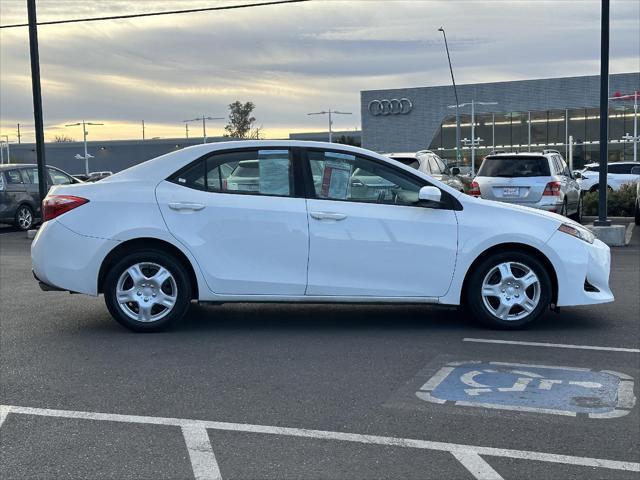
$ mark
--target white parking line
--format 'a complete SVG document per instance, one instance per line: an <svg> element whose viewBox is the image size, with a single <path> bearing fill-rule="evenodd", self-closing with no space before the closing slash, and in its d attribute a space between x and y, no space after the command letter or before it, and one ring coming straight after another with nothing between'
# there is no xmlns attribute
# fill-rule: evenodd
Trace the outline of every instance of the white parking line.
<svg viewBox="0 0 640 480"><path fill-rule="evenodd" d="M198 480L222 480L217 461L211 446L207 430L203 427L199 425L187 425L182 427L182 431L190 458L195 479Z"/></svg>
<svg viewBox="0 0 640 480"><path fill-rule="evenodd" d="M472 452L462 453L464 452L452 452L453 456L477 479L482 480L505 480L494 469L477 454Z"/></svg>
<svg viewBox="0 0 640 480"><path fill-rule="evenodd" d="M480 468L477 460L470 455L490 456L538 461L636 472L640 472L640 463L529 451L505 449L432 441L351 433L272 426L186 419L90 412L47 409L27 407L0 405L0 410L8 413L40 416L117 422L199 428L201 436L204 429L278 435L307 438L353 442L367 444L450 452L455 456L462 455L470 466ZM217 464L212 474L218 476L204 478L220 478ZM202 443L193 441L198 445ZM207 461L212 462L210 457Z"/></svg>
<svg viewBox="0 0 640 480"><path fill-rule="evenodd" d="M610 347L583 345L560 344L537 342L518 341L510 340L487 339L473 338L463 338L464 342L486 343L497 344L521 345L526 346L561 348L570 349L593 350L632 353L640 353L640 349L632 348Z"/></svg>

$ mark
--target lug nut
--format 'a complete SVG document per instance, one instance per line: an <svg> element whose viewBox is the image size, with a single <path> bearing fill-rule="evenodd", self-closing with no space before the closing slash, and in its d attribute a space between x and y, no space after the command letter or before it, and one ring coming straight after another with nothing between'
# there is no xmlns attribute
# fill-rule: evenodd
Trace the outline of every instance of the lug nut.
<svg viewBox="0 0 640 480"><path fill-rule="evenodd" d="M141 292L139 291L137 291L137 295L140 296L141 296Z"/></svg>
<svg viewBox="0 0 640 480"><path fill-rule="evenodd" d="M519 294L515 294L515 297L518 298L519 298Z"/></svg>

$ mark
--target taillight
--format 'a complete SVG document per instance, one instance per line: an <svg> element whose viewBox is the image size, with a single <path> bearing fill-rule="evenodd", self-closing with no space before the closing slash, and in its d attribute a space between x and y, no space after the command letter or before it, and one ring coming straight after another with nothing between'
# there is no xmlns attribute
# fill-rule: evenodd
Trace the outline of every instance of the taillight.
<svg viewBox="0 0 640 480"><path fill-rule="evenodd" d="M467 193L468 195L476 197L480 197L481 193L479 185L476 181L472 181L470 188Z"/></svg>
<svg viewBox="0 0 640 480"><path fill-rule="evenodd" d="M42 202L43 221L45 222L55 218L88 202L90 200L80 197L65 195L48 195Z"/></svg>
<svg viewBox="0 0 640 480"><path fill-rule="evenodd" d="M544 196L560 196L561 183L556 181L552 182L550 182L547 184L543 193Z"/></svg>

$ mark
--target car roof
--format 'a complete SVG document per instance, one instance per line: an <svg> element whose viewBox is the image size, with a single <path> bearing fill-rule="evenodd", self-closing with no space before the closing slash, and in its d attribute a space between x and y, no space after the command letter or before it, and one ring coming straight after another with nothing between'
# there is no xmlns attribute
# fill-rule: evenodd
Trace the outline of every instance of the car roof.
<svg viewBox="0 0 640 480"><path fill-rule="evenodd" d="M617 164L615 165L624 164L631 164L636 165L636 164L640 165L640 162L628 161L616 161L612 162L608 162L608 165ZM585 163L584 168L594 166L599 166L599 162L592 162L587 164L586 165Z"/></svg>

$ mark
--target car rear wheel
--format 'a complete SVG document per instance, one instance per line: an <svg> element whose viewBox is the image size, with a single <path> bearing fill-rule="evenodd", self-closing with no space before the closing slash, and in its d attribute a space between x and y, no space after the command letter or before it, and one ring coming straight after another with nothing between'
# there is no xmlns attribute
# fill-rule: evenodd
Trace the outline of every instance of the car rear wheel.
<svg viewBox="0 0 640 480"><path fill-rule="evenodd" d="M524 252L513 251L496 254L482 261L471 273L466 290L466 303L473 315L484 324L493 327L510 329L522 327L538 319L549 306L552 296L552 286L550 277L542 263L534 256Z"/></svg>
<svg viewBox="0 0 640 480"><path fill-rule="evenodd" d="M582 218L583 202L582 195L580 195L578 201L577 209L575 213L569 216L571 219L580 223L582 222Z"/></svg>
<svg viewBox="0 0 640 480"><path fill-rule="evenodd" d="M116 321L129 329L140 332L158 331L179 320L184 316L190 304L191 294L191 287L188 274L184 266L176 259L166 252L155 250L140 250L127 255L110 268L105 278L104 289L105 302L109 311Z"/></svg>
<svg viewBox="0 0 640 480"><path fill-rule="evenodd" d="M17 210L15 216L15 221L14 223L17 228L23 231L31 229L34 223L33 210L27 205L21 205Z"/></svg>

